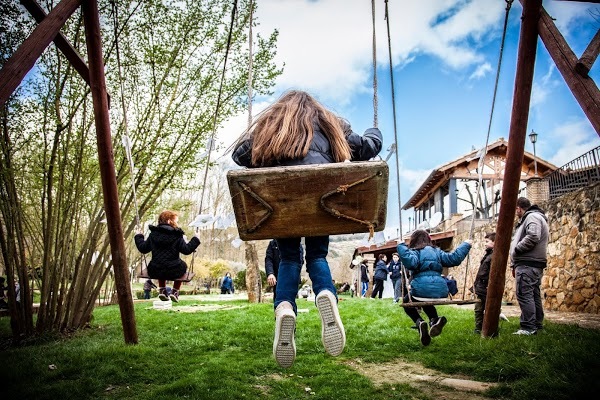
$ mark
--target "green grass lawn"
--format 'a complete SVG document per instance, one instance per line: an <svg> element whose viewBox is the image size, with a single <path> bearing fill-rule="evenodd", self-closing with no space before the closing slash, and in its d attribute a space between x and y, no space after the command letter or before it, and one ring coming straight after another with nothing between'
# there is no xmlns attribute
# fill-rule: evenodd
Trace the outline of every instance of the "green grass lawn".
<svg viewBox="0 0 600 400"><path fill-rule="evenodd" d="M179 305L206 308L210 305L230 306L226 309L192 313L151 310L151 302L136 302L135 306L139 345L124 344L118 306L101 307L95 310L91 328L77 333L69 338L42 338L19 348L6 346L10 333L8 317L0 319L0 336L5 344L0 352L3 367L0 392L11 398L28 399L89 399L108 398L149 399L185 398L196 399L425 399L429 396L405 383L395 383L394 376L400 372L389 369L389 384L377 385L350 366L359 362L363 367L398 361L421 364L445 376L458 375L480 381L501 383L484 394L489 397L513 399L573 399L594 397L600 390L600 331L546 322L546 329L531 337L513 336L512 332L518 329L518 317L502 324L499 338L484 339L473 333L473 312L447 306L439 307L440 315L445 315L449 321L442 335L433 339L430 346L422 347L409 318L388 300L370 300L344 297L340 304L340 312L346 328L347 346L341 357L334 358L325 354L320 339L320 320L313 302L299 299L299 308L309 310L298 314L296 338L297 358L293 368L280 369L271 354L274 323L272 304L250 304L241 300L220 300L218 296L207 296L199 300L182 300Z"/></svg>

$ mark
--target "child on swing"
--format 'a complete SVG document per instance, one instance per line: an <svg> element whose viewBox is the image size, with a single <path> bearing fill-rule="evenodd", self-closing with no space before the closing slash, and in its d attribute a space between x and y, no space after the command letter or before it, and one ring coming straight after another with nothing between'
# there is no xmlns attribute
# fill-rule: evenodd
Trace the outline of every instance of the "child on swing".
<svg viewBox="0 0 600 400"><path fill-rule="evenodd" d="M158 226L149 225L150 233L148 239L144 240L144 236L142 231L138 232L134 238L137 249L144 254L152 252L152 258L147 267L148 275L153 279L157 279L159 283L159 297L162 301L166 301L170 299L174 302L178 302L179 292L182 282L183 281L177 280L187 273L187 264L180 258L179 253L189 255L201 244L197 234L186 243L183 230L178 225L178 215L175 211L166 210L159 215L158 222ZM166 280L174 281L173 288L170 294L166 292Z"/></svg>
<svg viewBox="0 0 600 400"><path fill-rule="evenodd" d="M417 230L412 233L408 247L404 242L398 244L397 249L401 260L407 270L413 272L409 290L410 296L441 299L448 297L448 286L442 274L443 268L458 266L468 254L471 248L471 240L467 240L462 243L452 252L446 252L435 246L426 230ZM431 305L421 307L429 319L429 325L421 317L416 307L404 307L405 312L415 323L419 333L422 345L426 346L430 344L431 338L440 335L447 321L445 316L438 317L436 307ZM403 300L404 304L409 302L410 298L407 293ZM419 301L412 298L413 303Z"/></svg>
<svg viewBox="0 0 600 400"><path fill-rule="evenodd" d="M238 165L249 167L267 167L333 163L337 162L369 160L378 154L382 146L382 135L378 128L369 128L362 137L352 131L349 124L327 109L306 92L293 90L285 93L257 117L236 143L232 157ZM275 311L275 333L273 347L273 355L280 366L286 368L293 364L296 354L294 334L296 325L297 308L295 300L297 296L301 269L300 245L301 237L277 239L281 258L278 274L274 305ZM322 342L327 353L335 357L342 353L346 340L344 328L338 310L336 292L327 260L329 236L305 237L307 270L316 296L315 300L322 322Z"/></svg>

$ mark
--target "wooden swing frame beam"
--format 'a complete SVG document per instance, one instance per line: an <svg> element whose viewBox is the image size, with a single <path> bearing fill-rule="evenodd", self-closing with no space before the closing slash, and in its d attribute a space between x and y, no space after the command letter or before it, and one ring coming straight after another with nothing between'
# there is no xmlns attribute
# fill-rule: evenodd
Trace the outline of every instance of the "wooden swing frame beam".
<svg viewBox="0 0 600 400"><path fill-rule="evenodd" d="M129 344L137 344L138 340L131 288L129 284L129 276L119 202L110 127L108 95L106 88L98 7L97 0L63 0L47 15L42 18L39 5L33 0L20 0L40 22L31 34L21 45L0 70L0 107L4 107L9 97L16 89L49 44L54 41L75 68L90 85L93 103L100 170L108 232L115 277L115 281L125 342ZM83 14L89 63L89 71L82 59L60 32L63 25L80 6ZM11 318L16 318L16 310L11 309Z"/></svg>
<svg viewBox="0 0 600 400"><path fill-rule="evenodd" d="M482 332L483 337L494 337L498 331L499 318L504 287L506 270L513 228L521 169L525 143L538 36L540 37L568 86L596 131L600 136L600 92L594 81L587 74L598 54L600 47L600 39L597 33L581 59L577 58L543 7L541 0L519 0L523 6L522 22L519 41L517 63L506 163L499 217L496 231L497 235L492 260ZM578 68L577 64L583 64L585 68Z"/></svg>

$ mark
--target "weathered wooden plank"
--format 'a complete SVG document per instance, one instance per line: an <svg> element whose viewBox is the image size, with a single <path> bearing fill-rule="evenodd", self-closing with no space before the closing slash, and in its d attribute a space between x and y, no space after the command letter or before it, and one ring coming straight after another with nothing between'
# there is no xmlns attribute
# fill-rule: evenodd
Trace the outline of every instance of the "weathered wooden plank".
<svg viewBox="0 0 600 400"><path fill-rule="evenodd" d="M295 237L318 236L376 231L385 229L389 172L387 164L382 161L371 161L300 166L248 169L228 171L227 177L240 236L243 240Z"/></svg>

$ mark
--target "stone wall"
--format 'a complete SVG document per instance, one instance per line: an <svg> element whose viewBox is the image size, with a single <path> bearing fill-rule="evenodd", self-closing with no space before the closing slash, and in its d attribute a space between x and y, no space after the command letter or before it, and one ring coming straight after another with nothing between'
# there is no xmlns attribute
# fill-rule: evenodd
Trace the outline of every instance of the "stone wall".
<svg viewBox="0 0 600 400"><path fill-rule="evenodd" d="M548 310L593 313L597 315L600 311L600 183L548 201L539 203L540 207L545 210L549 220L550 236L548 247L548 265L542 280L542 292L544 299L544 308ZM457 268L451 269L448 273L454 275L459 285L458 297L462 297L463 286L467 289L466 299L470 294L468 290L471 286L484 252L484 237L486 232L495 231L496 224L492 223L474 230L474 244L468 258ZM505 288L503 302L517 304L511 270L507 265ZM453 246L468 238L468 231L455 236ZM467 278L465 286L465 271Z"/></svg>

